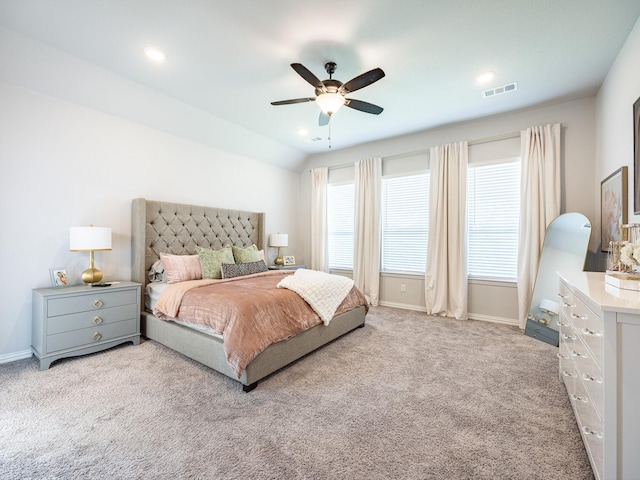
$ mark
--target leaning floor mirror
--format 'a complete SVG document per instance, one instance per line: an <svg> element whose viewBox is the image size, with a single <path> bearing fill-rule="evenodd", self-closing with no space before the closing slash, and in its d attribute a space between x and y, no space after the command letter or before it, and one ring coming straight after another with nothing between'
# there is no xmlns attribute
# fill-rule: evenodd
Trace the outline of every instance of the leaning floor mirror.
<svg viewBox="0 0 640 480"><path fill-rule="evenodd" d="M560 309L558 298L559 279L556 272L583 271L585 263L591 232L591 224L587 217L579 213L565 213L552 221L547 230L542 250L528 316L525 334L554 345L558 346L558 316Z"/></svg>

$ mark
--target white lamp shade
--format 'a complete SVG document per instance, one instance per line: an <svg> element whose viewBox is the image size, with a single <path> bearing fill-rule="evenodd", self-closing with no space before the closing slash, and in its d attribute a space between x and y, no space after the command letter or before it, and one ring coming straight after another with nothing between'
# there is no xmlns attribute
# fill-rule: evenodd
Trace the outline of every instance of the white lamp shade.
<svg viewBox="0 0 640 480"><path fill-rule="evenodd" d="M98 251L111 250L112 246L111 227L97 227L89 226L87 227L70 227L70 251Z"/></svg>
<svg viewBox="0 0 640 480"><path fill-rule="evenodd" d="M341 106L345 104L345 97L337 93L324 93L316 97L316 101L319 106L324 113L328 115L331 115L338 111Z"/></svg>
<svg viewBox="0 0 640 480"><path fill-rule="evenodd" d="M271 234L270 237L269 242L269 246L274 247L287 247L288 245L288 234L282 234L279 233L275 234Z"/></svg>
<svg viewBox="0 0 640 480"><path fill-rule="evenodd" d="M559 304L551 300L545 299L543 299L540 304L539 308L540 310L549 313L547 314L558 315L559 309L560 308Z"/></svg>

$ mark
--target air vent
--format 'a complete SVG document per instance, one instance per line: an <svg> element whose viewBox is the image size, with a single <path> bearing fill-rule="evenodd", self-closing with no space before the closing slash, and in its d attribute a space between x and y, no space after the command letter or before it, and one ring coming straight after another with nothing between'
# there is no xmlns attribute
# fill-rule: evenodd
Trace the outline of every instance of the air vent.
<svg viewBox="0 0 640 480"><path fill-rule="evenodd" d="M306 143L313 143L318 142L323 140L322 137L316 137L312 138L306 139L303 141Z"/></svg>
<svg viewBox="0 0 640 480"><path fill-rule="evenodd" d="M512 83L508 84L491 89L483 91L483 97L486 98L491 97L502 94L515 91L517 90L517 81Z"/></svg>

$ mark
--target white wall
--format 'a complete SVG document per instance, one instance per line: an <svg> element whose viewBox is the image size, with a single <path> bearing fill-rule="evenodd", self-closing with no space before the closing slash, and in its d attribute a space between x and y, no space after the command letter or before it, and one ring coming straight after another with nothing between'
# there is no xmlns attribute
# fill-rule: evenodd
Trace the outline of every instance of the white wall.
<svg viewBox="0 0 640 480"><path fill-rule="evenodd" d="M559 122L563 124L562 159L562 212L573 211L583 213L594 223L599 215L597 208L597 199L589 187L595 183L595 97L581 99L504 115L489 117L459 124L375 142L348 149L310 156L308 167L301 176L301 202L305 212L310 208L310 179L309 168L320 166L335 166L354 162L360 159L376 156L385 157L407 152L427 149L432 146L462 140L473 140L522 130L532 126ZM517 314L517 293L514 284L495 284L484 282L471 282L469 289L469 313L473 318L516 324ZM381 290L380 299L382 304L424 309L424 283L422 278L382 274L381 279ZM519 138L471 146L469 154L470 160L507 158L519 154ZM598 246L598 236L593 234L590 244L590 256L595 257ZM305 235L305 256L310 258L310 234ZM303 220L307 226L304 231L309 232L310 226L306 216ZM406 292L400 292L400 284L405 284ZM588 264L595 267L595 258Z"/></svg>
<svg viewBox="0 0 640 480"><path fill-rule="evenodd" d="M86 225L111 226L113 234L113 251L96 253L96 265L105 275L105 280L130 279L131 241L130 212L132 199L136 197L266 212L266 234L277 231L289 232L292 249L298 242L294 220L298 213L296 201L299 195L299 175L209 146L21 87L0 81L0 202L3 212L3 233L0 237L0 249L4 274L0 278L0 363L30 355L31 333L31 288L49 286L49 267L66 267L73 280L79 281L79 275L88 265L88 254L69 252L69 227Z"/></svg>
<svg viewBox="0 0 640 480"><path fill-rule="evenodd" d="M597 96L596 109L597 140L596 145L596 176L593 190L598 203L598 212L600 207L600 181L622 166L628 166L629 177L628 192L628 223L640 223L640 216L634 214L633 193L634 189L633 128L633 104L640 96L640 20L638 20L608 74ZM603 269L605 265L603 255L601 255L599 264ZM599 232L600 226L600 220L598 216L598 225L594 232Z"/></svg>

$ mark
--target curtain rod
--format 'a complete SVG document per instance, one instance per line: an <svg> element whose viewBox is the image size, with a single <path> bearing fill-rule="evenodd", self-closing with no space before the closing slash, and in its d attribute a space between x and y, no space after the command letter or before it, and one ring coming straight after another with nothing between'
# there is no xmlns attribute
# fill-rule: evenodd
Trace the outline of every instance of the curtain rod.
<svg viewBox="0 0 640 480"><path fill-rule="evenodd" d="M508 133L474 139L467 142L469 146L477 145L497 141L515 138L520 136L521 130ZM427 148L413 151L400 153L382 157L383 160L399 158L429 153L431 149ZM354 162L327 167L330 169L338 169L350 167L354 165ZM561 128L564 126L560 123Z"/></svg>

